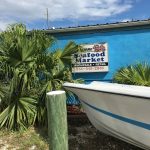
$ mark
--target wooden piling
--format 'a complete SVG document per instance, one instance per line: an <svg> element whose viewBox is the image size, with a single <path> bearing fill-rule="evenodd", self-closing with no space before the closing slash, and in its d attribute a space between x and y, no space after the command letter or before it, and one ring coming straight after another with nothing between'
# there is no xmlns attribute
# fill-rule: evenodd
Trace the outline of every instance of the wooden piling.
<svg viewBox="0 0 150 150"><path fill-rule="evenodd" d="M47 94L47 98L46 103L47 109L48 123L48 127L49 145L49 150L68 150L68 142L67 119L66 102L66 96L65 91L53 91L48 93Z"/></svg>

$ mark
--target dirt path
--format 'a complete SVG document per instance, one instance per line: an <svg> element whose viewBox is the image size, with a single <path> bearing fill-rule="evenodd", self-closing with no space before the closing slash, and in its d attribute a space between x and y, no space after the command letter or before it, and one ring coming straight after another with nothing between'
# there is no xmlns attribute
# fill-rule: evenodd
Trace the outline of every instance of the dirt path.
<svg viewBox="0 0 150 150"><path fill-rule="evenodd" d="M95 129L90 123L87 118L81 119L83 118L79 119L75 118L77 119L70 119L69 122L69 150L143 150L139 148L127 143L115 138L104 134Z"/></svg>
<svg viewBox="0 0 150 150"><path fill-rule="evenodd" d="M69 139L69 150L143 150L139 148L122 141L112 137L104 134L95 129L90 123L86 117L82 118L72 118L68 119ZM0 131L0 150L48 150L48 145L47 128L36 128L32 127L23 133L15 132Z"/></svg>

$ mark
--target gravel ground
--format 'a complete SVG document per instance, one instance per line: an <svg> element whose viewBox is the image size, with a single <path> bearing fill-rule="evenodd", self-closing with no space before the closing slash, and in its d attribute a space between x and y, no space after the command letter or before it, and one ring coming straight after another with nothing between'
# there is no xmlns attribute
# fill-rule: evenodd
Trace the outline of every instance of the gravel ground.
<svg viewBox="0 0 150 150"><path fill-rule="evenodd" d="M69 126L68 124L69 132L69 150L143 150L139 148L127 143L113 137L106 135L95 129L95 127L93 127L86 117L80 118L74 118L72 117L68 119Z"/></svg>
<svg viewBox="0 0 150 150"><path fill-rule="evenodd" d="M75 117L68 117L68 122L69 142L69 150L143 150L139 148L122 141L110 136L104 134L94 128L89 121L85 115L83 116L85 117L78 118L80 117L73 118ZM47 128L42 129L36 128L32 127L34 128L30 128L25 132L20 133L18 132L13 132L1 131L0 134L0 150L48 150L48 145Z"/></svg>

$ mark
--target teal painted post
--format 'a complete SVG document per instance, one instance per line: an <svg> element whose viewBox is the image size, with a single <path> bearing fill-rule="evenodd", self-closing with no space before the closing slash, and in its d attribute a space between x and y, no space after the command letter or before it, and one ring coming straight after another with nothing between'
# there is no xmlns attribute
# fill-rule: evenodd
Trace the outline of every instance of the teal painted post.
<svg viewBox="0 0 150 150"><path fill-rule="evenodd" d="M49 145L49 150L68 150L68 140L67 119L66 102L66 96L65 91L54 91L47 93L47 98L46 102L48 118L48 127Z"/></svg>

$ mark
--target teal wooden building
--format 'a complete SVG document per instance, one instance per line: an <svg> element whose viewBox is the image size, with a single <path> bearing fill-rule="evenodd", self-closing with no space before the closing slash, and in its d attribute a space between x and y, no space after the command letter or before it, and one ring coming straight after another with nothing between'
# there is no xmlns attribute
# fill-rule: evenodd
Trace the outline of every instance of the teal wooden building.
<svg viewBox="0 0 150 150"><path fill-rule="evenodd" d="M87 83L93 81L93 80L100 81L106 81L110 82L112 79L115 72L120 68L128 65L133 64L140 62L145 62L150 63L150 20L141 20L143 21L136 20L138 21L122 22L107 24L101 24L85 26L72 27L64 28L60 28L45 30L46 33L52 35L58 39L58 41L56 45L55 44L56 48L62 48L66 45L68 41L74 41L78 44L84 45L88 44L103 43L107 43L108 49L108 71L91 72L73 73L74 78L83 78Z"/></svg>

